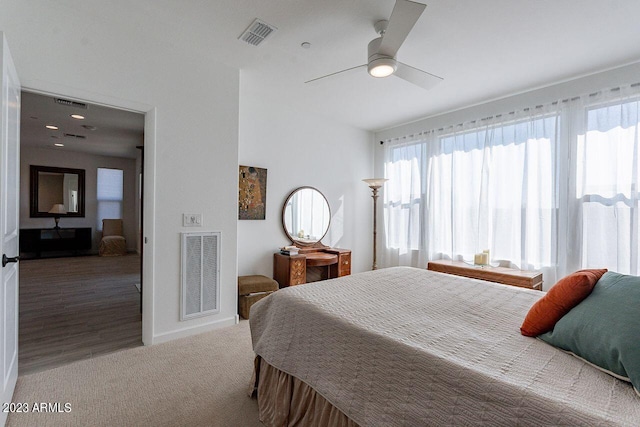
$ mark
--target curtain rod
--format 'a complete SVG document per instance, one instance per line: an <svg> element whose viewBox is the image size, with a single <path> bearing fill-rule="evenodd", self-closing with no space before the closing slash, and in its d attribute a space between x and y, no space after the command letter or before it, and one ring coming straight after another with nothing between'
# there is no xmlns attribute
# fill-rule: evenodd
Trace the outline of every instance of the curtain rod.
<svg viewBox="0 0 640 427"><path fill-rule="evenodd" d="M386 140L381 140L380 143L382 146L385 142L389 142L395 139L397 140L402 139L410 138L437 131L442 131L446 129L465 125L463 122L458 124L425 131L418 132L417 134L412 134L394 138L390 138ZM516 111L512 111L507 113L502 113L470 121L467 123L475 123L479 121L484 121L502 117L504 115L509 115L516 114ZM563 100L551 102L549 105L556 105L560 102L564 103L578 100L583 96L575 96L575 97L563 99ZM529 111L533 108L536 109L543 108L545 105L537 105L534 107L527 107L522 109L522 111ZM604 90L602 90L588 94L589 97L599 96ZM609 89L610 92L617 92L621 90L620 86ZM628 87L635 88L640 86L640 82L632 84Z"/></svg>

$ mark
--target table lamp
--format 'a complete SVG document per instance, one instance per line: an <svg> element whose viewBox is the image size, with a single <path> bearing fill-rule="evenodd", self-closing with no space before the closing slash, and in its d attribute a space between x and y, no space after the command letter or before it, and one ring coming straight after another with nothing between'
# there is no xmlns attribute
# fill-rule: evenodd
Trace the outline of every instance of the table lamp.
<svg viewBox="0 0 640 427"><path fill-rule="evenodd" d="M63 204L54 204L50 210L49 209L48 213L54 214L55 225L54 229L59 229L59 225L60 215L62 214L66 214L67 212Z"/></svg>

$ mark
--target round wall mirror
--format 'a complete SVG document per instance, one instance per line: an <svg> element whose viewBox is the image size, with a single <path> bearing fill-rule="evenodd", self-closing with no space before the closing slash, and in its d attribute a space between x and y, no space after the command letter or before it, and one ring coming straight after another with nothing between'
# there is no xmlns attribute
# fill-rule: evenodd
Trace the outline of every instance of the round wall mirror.
<svg viewBox="0 0 640 427"><path fill-rule="evenodd" d="M283 207L282 219L284 231L294 244L304 246L310 246L316 244L321 241L328 231L331 219L331 214L328 201L322 193L313 187L300 187L293 191L286 200Z"/></svg>

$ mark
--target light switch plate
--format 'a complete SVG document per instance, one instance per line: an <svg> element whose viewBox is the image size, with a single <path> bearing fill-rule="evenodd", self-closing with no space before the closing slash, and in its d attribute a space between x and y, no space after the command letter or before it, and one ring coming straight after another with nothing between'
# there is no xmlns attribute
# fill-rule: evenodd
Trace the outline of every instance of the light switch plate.
<svg viewBox="0 0 640 427"><path fill-rule="evenodd" d="M202 225L202 214L196 213L198 214L190 214L184 213L183 216L183 226L186 227L201 227Z"/></svg>

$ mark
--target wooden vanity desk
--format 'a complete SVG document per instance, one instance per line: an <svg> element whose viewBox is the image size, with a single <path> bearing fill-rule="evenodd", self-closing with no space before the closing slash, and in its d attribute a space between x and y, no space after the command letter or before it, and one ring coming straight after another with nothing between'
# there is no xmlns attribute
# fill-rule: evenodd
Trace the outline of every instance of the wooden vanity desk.
<svg viewBox="0 0 640 427"><path fill-rule="evenodd" d="M304 248L300 250L299 254L290 256L279 253L274 253L274 272L273 277L279 284L280 288L302 284L312 281L322 280L340 277L350 275L351 271L351 250L332 248Z"/></svg>
<svg viewBox="0 0 640 427"><path fill-rule="evenodd" d="M279 252L274 254L273 278L278 282L280 288L345 276L351 274L351 250L327 247L321 242L329 230L331 219L330 207L327 199L319 190L307 186L297 188L291 192L284 203L282 211L282 219L283 231L292 243L300 252L295 255L286 255Z"/></svg>

